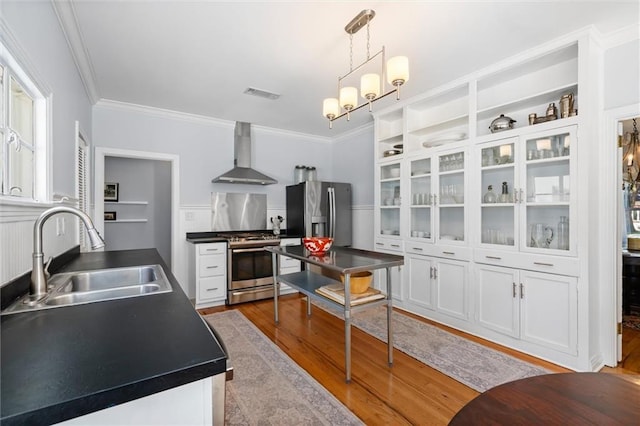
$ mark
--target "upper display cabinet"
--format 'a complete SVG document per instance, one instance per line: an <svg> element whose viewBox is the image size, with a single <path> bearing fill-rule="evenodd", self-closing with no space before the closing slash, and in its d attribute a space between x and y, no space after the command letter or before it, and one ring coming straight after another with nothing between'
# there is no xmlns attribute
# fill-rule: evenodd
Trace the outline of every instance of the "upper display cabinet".
<svg viewBox="0 0 640 426"><path fill-rule="evenodd" d="M504 67L477 80L477 88L476 137L490 135L493 121L502 115L516 121L512 123L514 129L577 115L578 101L578 45L575 43L516 64Z"/></svg>
<svg viewBox="0 0 640 426"><path fill-rule="evenodd" d="M389 157L392 159L398 158L397 156L403 153L403 113L402 109L398 109L386 114L377 117L376 124L376 138L377 142L376 157L382 159Z"/></svg>
<svg viewBox="0 0 640 426"><path fill-rule="evenodd" d="M397 106L375 113L376 123L376 161L382 162L421 155L432 148L468 140L472 143L519 135L524 127L540 125L541 130L575 123L579 104L578 72L579 64L578 40L541 50L525 57L518 56L472 75L405 101L402 106ZM557 121L567 119L562 125Z"/></svg>
<svg viewBox="0 0 640 426"><path fill-rule="evenodd" d="M405 146L406 152L413 152L469 138L469 85L466 83L460 86L446 89L439 93L430 95L424 99L415 101L405 108L405 113L407 117L407 132Z"/></svg>

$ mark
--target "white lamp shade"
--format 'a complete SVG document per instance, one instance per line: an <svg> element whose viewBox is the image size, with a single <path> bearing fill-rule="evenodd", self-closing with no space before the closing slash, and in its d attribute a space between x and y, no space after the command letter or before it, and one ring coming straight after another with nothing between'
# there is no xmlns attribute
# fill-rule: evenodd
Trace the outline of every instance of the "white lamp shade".
<svg viewBox="0 0 640 426"><path fill-rule="evenodd" d="M387 61L387 80L390 84L395 85L399 85L403 84L409 80L409 69L408 58L405 56L397 56L392 58Z"/></svg>
<svg viewBox="0 0 640 426"><path fill-rule="evenodd" d="M323 100L323 116L327 118L331 116L336 117L339 115L340 111L339 103L338 99L334 98L328 98Z"/></svg>
<svg viewBox="0 0 640 426"><path fill-rule="evenodd" d="M363 98L372 100L376 98L380 95L380 75L373 73L369 74L364 74L361 78L361 91L360 93Z"/></svg>
<svg viewBox="0 0 640 426"><path fill-rule="evenodd" d="M340 89L340 106L348 110L355 108L357 105L357 101L358 95L357 88L353 87L344 87Z"/></svg>

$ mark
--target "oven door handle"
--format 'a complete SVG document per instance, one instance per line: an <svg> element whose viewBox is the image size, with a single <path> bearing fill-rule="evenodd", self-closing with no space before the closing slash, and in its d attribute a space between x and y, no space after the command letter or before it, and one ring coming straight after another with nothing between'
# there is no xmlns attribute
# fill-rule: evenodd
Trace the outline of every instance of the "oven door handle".
<svg viewBox="0 0 640 426"><path fill-rule="evenodd" d="M244 253L257 252L266 251L264 247L259 247L255 248L243 248L245 249L239 248L232 248L231 250L232 254L237 253Z"/></svg>

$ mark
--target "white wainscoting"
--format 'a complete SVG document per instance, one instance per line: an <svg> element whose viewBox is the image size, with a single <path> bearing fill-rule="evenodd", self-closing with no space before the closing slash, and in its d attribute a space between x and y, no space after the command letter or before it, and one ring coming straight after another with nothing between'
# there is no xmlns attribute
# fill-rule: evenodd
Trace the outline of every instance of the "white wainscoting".
<svg viewBox="0 0 640 426"><path fill-rule="evenodd" d="M23 203L11 203L3 202L0 206L0 286L32 270L33 236L33 229L34 223L38 216L51 205ZM58 256L78 244L78 221L75 216L68 214L58 214L46 221L43 230L43 246L46 261L50 256Z"/></svg>
<svg viewBox="0 0 640 426"><path fill-rule="evenodd" d="M191 299L195 298L195 283L190 283L188 279L188 254L189 244L186 240L186 232L206 232L211 231L211 205L182 205L179 212L179 232L180 240L178 246L178 252L175 260L173 273L180 283L187 296ZM353 216L353 247L371 250L373 249L373 206L353 206L352 210ZM286 230L286 207L281 207L267 208L267 230L272 228L270 218L280 215L285 219L281 227Z"/></svg>

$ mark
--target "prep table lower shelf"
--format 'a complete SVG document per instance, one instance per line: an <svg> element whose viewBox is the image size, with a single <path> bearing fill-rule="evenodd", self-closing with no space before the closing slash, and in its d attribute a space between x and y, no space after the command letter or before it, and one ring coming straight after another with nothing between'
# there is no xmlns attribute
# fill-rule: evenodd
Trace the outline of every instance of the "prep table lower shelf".
<svg viewBox="0 0 640 426"><path fill-rule="evenodd" d="M319 274L309 271L303 271L284 275L277 275L277 281L281 283L286 284L307 296L309 301L316 300L341 310L345 309L345 305L317 293L316 290L323 286L339 283L340 282ZM374 306L387 305L389 302L387 297L381 299L356 305L350 307L351 312L355 312L362 309L367 309Z"/></svg>

